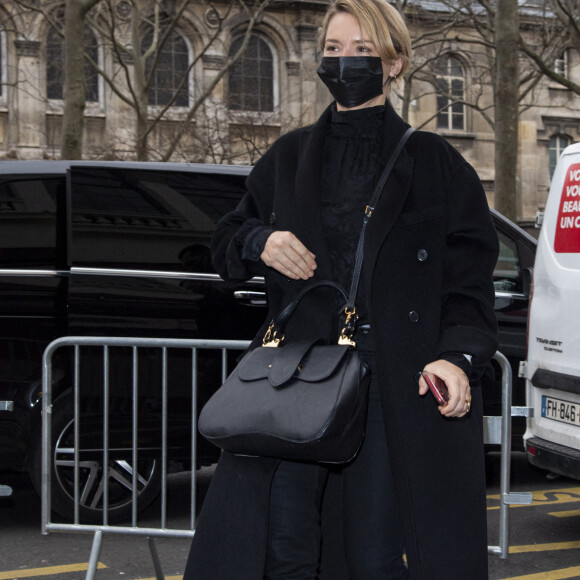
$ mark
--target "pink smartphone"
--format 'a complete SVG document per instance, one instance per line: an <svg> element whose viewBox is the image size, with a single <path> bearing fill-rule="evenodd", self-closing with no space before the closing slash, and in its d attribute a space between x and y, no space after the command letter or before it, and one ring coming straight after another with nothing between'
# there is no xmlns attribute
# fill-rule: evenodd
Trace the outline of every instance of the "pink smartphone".
<svg viewBox="0 0 580 580"><path fill-rule="evenodd" d="M434 374L426 371L423 371L422 375L438 403L439 404L445 406L449 399L449 395L447 387L445 383L441 378Z"/></svg>

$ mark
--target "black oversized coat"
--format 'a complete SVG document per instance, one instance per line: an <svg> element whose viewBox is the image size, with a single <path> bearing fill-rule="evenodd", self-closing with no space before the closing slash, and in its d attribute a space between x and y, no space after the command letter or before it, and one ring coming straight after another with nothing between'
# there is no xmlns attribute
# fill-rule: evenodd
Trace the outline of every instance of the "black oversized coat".
<svg viewBox="0 0 580 580"><path fill-rule="evenodd" d="M412 135L396 163L369 224L365 243L363 271L369 296L368 309L377 358L383 410L399 508L404 529L406 553L412 580L477 580L487 578L486 519L480 376L497 348L492 275L499 247L483 190L475 171L449 144L434 134L418 132ZM268 320L306 284L332 277L321 220L320 186L322 146L330 114L328 109L316 124L282 136L256 165L247 181L248 192L236 211L222 220L214 237L214 263L225 280L242 280L254 275L266 275L270 312ZM186 580L262 580L270 482L277 463L274 459L238 457L223 453L202 510L185 576ZM262 224L293 232L316 256L318 267L311 281L293 281L259 263L241 259L243 234ZM445 419L438 413L433 396L419 397L416 375L426 364L450 352L472 354L472 411L462 419ZM323 551L322 578L337 580L347 579L341 543L340 471L335 472L328 484L323 514ZM307 299L286 331L287 338L326 335L337 304L329 290L318 290ZM406 127L387 101L381 155L383 165Z"/></svg>

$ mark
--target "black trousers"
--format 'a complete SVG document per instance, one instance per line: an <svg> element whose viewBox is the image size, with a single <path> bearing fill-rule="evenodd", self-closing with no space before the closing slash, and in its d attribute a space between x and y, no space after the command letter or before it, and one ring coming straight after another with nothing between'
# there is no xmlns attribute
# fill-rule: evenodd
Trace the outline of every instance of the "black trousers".
<svg viewBox="0 0 580 580"><path fill-rule="evenodd" d="M358 348L371 370L368 417L364 442L356 459L342 470L344 531L345 555L351 580L403 580L408 578L408 572L403 560L403 539L398 515L386 438L374 357L370 333L358 333L357 341ZM321 541L321 525L320 518L323 495L328 476L328 469L321 465L282 461L274 476L271 490L267 550L264 577L268 580L317 580L319 572Z"/></svg>

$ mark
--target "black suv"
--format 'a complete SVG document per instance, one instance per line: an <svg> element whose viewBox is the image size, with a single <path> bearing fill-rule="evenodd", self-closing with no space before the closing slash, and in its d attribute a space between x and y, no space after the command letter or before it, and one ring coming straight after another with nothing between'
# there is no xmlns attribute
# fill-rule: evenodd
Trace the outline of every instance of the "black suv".
<svg viewBox="0 0 580 580"><path fill-rule="evenodd" d="M46 345L59 336L133 336L179 338L250 339L265 317L266 297L262 278L227 286L213 270L208 247L217 220L235 207L244 192L244 182L250 167L240 166L114 162L0 162L0 426L0 469L28 470L36 487L40 488L40 438L41 356ZM492 210L502 247L496 271L496 305L501 331L501 348L517 371L518 360L524 359L529 277L535 253L535 239ZM72 432L71 361L66 355L55 360L53 425L57 444L70 449ZM190 407L180 399L187 394L171 392L182 420L171 421L172 459L179 468L187 468L188 451L180 446ZM71 467L55 465L53 507L63 514L71 516ZM198 409L219 384L218 365L208 356L202 363ZM143 455L138 470L144 484L141 506L154 496L156 475L155 458ZM90 385L100 373L89 364L82 379L84 413L100 406ZM498 383L485 390L486 414L501 414L501 390ZM130 495L121 488L114 495L115 516L121 518L130 513ZM218 450L201 439L198 450L197 465L215 462ZM130 395L121 384L111 387L121 411ZM145 403L153 423L158 419L153 392ZM84 516L98 516L99 505L86 503ZM131 469L126 460L113 462L109 469ZM124 361L119 359L115 376L122 377ZM515 403L523 399L523 389L518 385ZM154 448L152 441L143 440L143 447ZM156 360L144 362L153 369Z"/></svg>

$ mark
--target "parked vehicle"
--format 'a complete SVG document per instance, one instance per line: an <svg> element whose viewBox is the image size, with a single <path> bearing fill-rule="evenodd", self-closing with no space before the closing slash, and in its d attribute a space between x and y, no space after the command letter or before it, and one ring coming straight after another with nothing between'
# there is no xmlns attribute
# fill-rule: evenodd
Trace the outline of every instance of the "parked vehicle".
<svg viewBox="0 0 580 580"><path fill-rule="evenodd" d="M530 290L537 240L508 219L492 209L491 212L498 235L500 246L499 257L494 271L495 309L498 321L499 337L499 351L506 356L511 366L513 386L512 393L512 405L517 406L525 406L525 384L523 379L518 377L519 363L526 358L527 344L526 336ZM484 414L491 416L502 415L502 396L499 365L493 361L496 374L496 382L485 383L483 390ZM523 437L526 427L525 417L512 417L512 449L522 450L523 446Z"/></svg>
<svg viewBox="0 0 580 580"><path fill-rule="evenodd" d="M528 406L533 407L534 415L529 421L525 437L525 447L529 461L535 466L580 480L580 311L578 307L580 300L580 144L574 144L564 150L554 172L539 239L534 271L533 294L530 310L528 339L529 345L527 360L524 369Z"/></svg>
<svg viewBox="0 0 580 580"><path fill-rule="evenodd" d="M227 288L211 266L209 242L218 218L234 208L244 192L244 180L249 168L239 167L172 164L29 162L0 162L0 402L0 464L3 468L28 470L35 486L40 489L40 414L41 356L46 345L57 337L71 335L243 339L253 335L263 320L265 299L247 293L263 283L257 280ZM56 511L71 516L72 473L69 461L73 434L70 357L62 356L54 361L54 453L53 504ZM160 446L155 434L160 432L158 396L142 388L139 446L150 451L141 453L138 471L143 485L139 504L144 508L157 488L159 464L154 451ZM186 445L191 404L186 404L188 369L185 362L170 387L171 461L188 469ZM81 365L83 449L98 449L101 407L98 360L95 356ZM130 513L130 492L123 484L133 467L111 441L112 459L109 467L111 518L122 518ZM117 435L130 424L126 403L129 399L128 356L112 360L111 409ZM99 484L104 474L98 452L82 459L83 520L100 518ZM210 356L200 357L199 407L219 385L219 364ZM217 449L201 438L198 447L198 466L216 461ZM160 364L153 354L142 359L140 377L154 376Z"/></svg>
<svg viewBox="0 0 580 580"><path fill-rule="evenodd" d="M40 444L41 358L46 345L59 336L133 336L183 338L250 339L264 320L266 300L263 278L233 285L225 284L213 270L209 253L210 239L218 219L236 206L244 191L244 182L250 168L238 166L115 162L0 162L0 419L0 469L27 470L35 486L40 489ZM502 249L494 277L502 349L515 368L525 356L525 333L530 271L536 240L492 210ZM140 507L153 499L157 488L159 465L155 453L160 429L156 394L145 387L140 405L144 410L138 442L145 450L137 467L113 445L108 473L113 486L108 503L114 510L109 519L127 517L131 508L131 495L121 482L134 467L142 480ZM54 361L54 441L53 508L68 517L72 512L72 470L66 456L72 448L71 358L63 354ZM94 381L101 378L98 360L89 358L81 368L83 438L80 447L97 451L81 472L83 521L99 520L102 506L96 492L104 473L98 446L102 404ZM186 380L170 380L170 458L177 469L189 469L186 433L189 425ZM118 436L129 424L126 411L131 395L127 383L128 356L112 360L111 408ZM219 385L220 375L216 359L210 355L200 358L201 372L198 409ZM501 414L501 389L495 383L484 388L485 414ZM200 437L197 465L215 462L219 451ZM141 376L155 376L159 363L153 354L143 358ZM186 378L188 370L182 369L177 376Z"/></svg>

